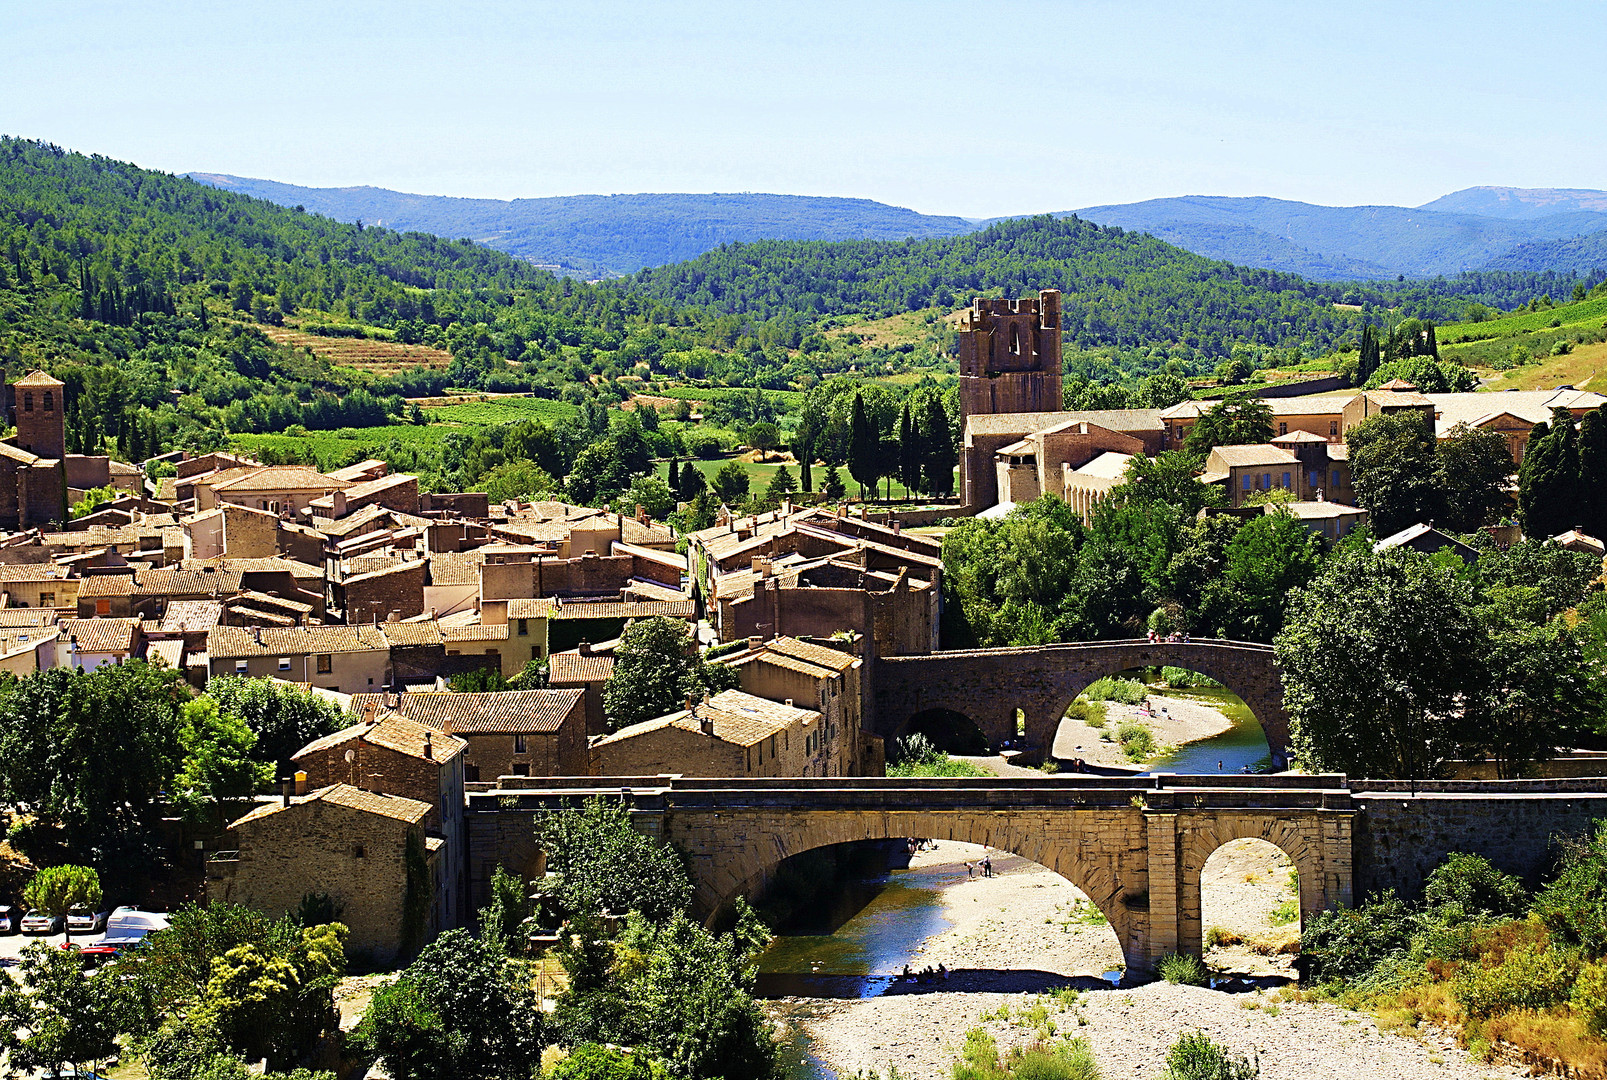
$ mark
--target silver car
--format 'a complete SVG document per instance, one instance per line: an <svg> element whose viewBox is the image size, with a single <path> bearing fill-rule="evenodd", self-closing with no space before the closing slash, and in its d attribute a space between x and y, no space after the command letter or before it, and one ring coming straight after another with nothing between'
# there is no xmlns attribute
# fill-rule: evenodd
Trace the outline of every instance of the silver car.
<svg viewBox="0 0 1607 1080"><path fill-rule="evenodd" d="M52 934L61 932L63 928L63 921L61 917L49 914L37 909L32 909L22 919L22 932L32 934Z"/></svg>
<svg viewBox="0 0 1607 1080"><path fill-rule="evenodd" d="M75 934L85 934L98 932L105 929L109 913L105 911L93 912L83 908L74 908L67 914L66 923L68 931Z"/></svg>

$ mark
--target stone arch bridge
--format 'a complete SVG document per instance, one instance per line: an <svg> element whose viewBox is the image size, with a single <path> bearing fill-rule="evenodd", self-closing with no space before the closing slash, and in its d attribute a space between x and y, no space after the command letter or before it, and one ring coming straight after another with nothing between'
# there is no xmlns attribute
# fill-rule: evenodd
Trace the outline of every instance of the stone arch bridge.
<svg viewBox="0 0 1607 1080"><path fill-rule="evenodd" d="M1139 639L1022 647L940 651L928 655L876 658L871 677L873 699L868 728L885 739L894 739L908 731L912 719L931 710L948 710L971 718L995 747L1018 736L1016 710L1024 714L1026 746L1036 754L1050 754L1058 724L1075 697L1102 676L1140 667L1175 666L1208 675L1242 698L1264 729L1275 761L1285 758L1289 740L1289 720L1283 704L1282 678L1270 645L1224 640L1159 642Z"/></svg>
<svg viewBox="0 0 1607 1080"><path fill-rule="evenodd" d="M471 894L476 905L487 903L491 872L498 864L532 875L542 864L534 839L534 816L596 796L624 800L638 829L670 841L688 856L698 912L711 919L732 900L761 886L780 861L808 850L847 842L916 837L981 844L1019 854L1054 871L1082 890L1110 921L1131 970L1145 973L1166 953L1202 951L1201 872L1212 852L1230 840L1247 837L1268 841L1288 854L1298 871L1301 918L1388 887L1408 899L1419 895L1426 875L1451 852L1479 854L1533 884L1550 867L1559 838L1588 834L1607 813L1607 779L1417 782L1348 780L1342 776L1161 776L1122 778L1077 776L973 779L814 778L787 779L543 778L538 788L512 787L470 793L467 818ZM529 778L503 777L508 785L533 783Z"/></svg>

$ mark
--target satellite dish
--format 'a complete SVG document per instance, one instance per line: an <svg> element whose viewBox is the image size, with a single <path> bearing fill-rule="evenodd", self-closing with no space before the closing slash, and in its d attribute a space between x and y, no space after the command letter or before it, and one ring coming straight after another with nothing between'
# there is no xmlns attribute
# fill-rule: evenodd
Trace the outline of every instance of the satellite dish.
<svg viewBox="0 0 1607 1080"><path fill-rule="evenodd" d="M348 748L344 754L344 761L349 764L353 763L355 759L355 755L352 749Z"/></svg>

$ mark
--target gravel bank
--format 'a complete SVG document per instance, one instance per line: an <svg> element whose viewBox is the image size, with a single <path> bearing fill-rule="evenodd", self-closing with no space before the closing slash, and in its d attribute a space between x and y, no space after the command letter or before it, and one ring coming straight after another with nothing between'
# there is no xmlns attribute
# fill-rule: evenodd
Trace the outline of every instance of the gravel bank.
<svg viewBox="0 0 1607 1080"><path fill-rule="evenodd" d="M1164 1071L1164 1054L1180 1031L1198 1029L1242 1052L1259 1054L1264 1080L1358 1080L1507 1078L1523 1075L1511 1068L1479 1064L1435 1032L1414 1038L1382 1033L1370 1018L1329 1005L1277 1001L1275 993L1231 994L1158 982L1130 989L1115 989L1098 977L1122 962L1114 935L1070 884L1034 863L994 852L995 878L963 880L943 893L950 929L927 940L913 966L943 965L955 972L948 981L856 1001L794 1000L786 1008L801 1020L819 1056L842 1077L873 1068L884 1076L891 1065L907 1080L947 1080L967 1031L982 1024L992 1032L1001 1049L1032 1041L1052 1022L1057 1033L1087 1037L1108 1080L1153 1080ZM1207 865L1206 888L1216 922L1241 933L1270 931L1268 914L1287 896L1287 864L1261 844L1235 844ZM978 860L984 849L944 842L937 852L916 856L916 866ZM1051 990L1071 984L1082 991L1075 1005L1046 997ZM1280 962L1230 949L1232 965Z"/></svg>

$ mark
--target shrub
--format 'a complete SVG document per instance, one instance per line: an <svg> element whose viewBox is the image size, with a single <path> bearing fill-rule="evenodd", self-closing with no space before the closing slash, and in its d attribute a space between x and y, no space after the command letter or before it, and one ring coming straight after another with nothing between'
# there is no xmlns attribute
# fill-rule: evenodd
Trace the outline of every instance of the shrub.
<svg viewBox="0 0 1607 1080"><path fill-rule="evenodd" d="M1542 889L1536 897L1533 910L1560 941L1581 946L1593 958L1607 953L1607 821L1598 822L1596 833L1589 840L1572 842L1564 850L1561 870L1556 879Z"/></svg>
<svg viewBox="0 0 1607 1080"><path fill-rule="evenodd" d="M1100 1080L1101 1075L1091 1050L1084 1039L1071 1039L1044 1045L1027 1047L1012 1054L1007 1063L1010 1076L1017 1080Z"/></svg>
<svg viewBox="0 0 1607 1080"><path fill-rule="evenodd" d="M1154 753L1156 745L1153 734L1147 726L1134 722L1125 722L1117 726L1116 737L1127 757L1133 761L1140 761L1147 758Z"/></svg>
<svg viewBox="0 0 1607 1080"><path fill-rule="evenodd" d="M1607 962L1598 961L1584 966L1577 977L1571 997L1574 1011L1589 1032L1598 1037L1607 1036Z"/></svg>
<svg viewBox="0 0 1607 1080"><path fill-rule="evenodd" d="M1159 973L1168 983L1198 986L1208 985L1210 977L1209 972L1199 957L1183 954L1168 954L1161 959L1158 966Z"/></svg>
<svg viewBox="0 0 1607 1080"><path fill-rule="evenodd" d="M1166 1080L1253 1080L1260 1075L1259 1062L1231 1052L1224 1046L1215 1042L1202 1032L1183 1032L1168 1051Z"/></svg>
<svg viewBox="0 0 1607 1080"><path fill-rule="evenodd" d="M1115 701L1120 703L1134 705L1141 704L1147 696L1147 690L1144 685L1136 680L1120 677L1107 676L1095 681L1081 695L1093 701Z"/></svg>
<svg viewBox="0 0 1607 1080"><path fill-rule="evenodd" d="M1495 869L1483 856L1458 853L1452 853L1429 876L1424 888L1424 902L1431 909L1454 905L1468 917L1509 918L1520 916L1527 907L1528 899L1526 891L1518 878Z"/></svg>
<svg viewBox="0 0 1607 1080"><path fill-rule="evenodd" d="M1088 701L1079 698L1068 707L1065 716L1070 719L1081 721L1091 727L1097 729L1104 727L1107 719L1105 706L1102 702Z"/></svg>
<svg viewBox="0 0 1607 1080"><path fill-rule="evenodd" d="M1577 950L1527 943L1514 947L1495 965L1466 966L1457 976L1453 989L1458 1002L1469 1016L1483 1018L1514 1009L1543 1010L1568 1000L1580 970Z"/></svg>
<svg viewBox="0 0 1607 1080"><path fill-rule="evenodd" d="M1302 955L1314 977L1327 980L1355 980L1366 974L1385 958L1404 954L1410 946L1417 921L1410 909L1391 890L1357 908L1329 910L1317 914L1306 929L1302 941Z"/></svg>
<svg viewBox="0 0 1607 1080"><path fill-rule="evenodd" d="M1213 687L1221 685L1216 681L1205 675L1185 669L1169 666L1163 666L1161 670L1161 679L1169 688Z"/></svg>
<svg viewBox="0 0 1607 1080"><path fill-rule="evenodd" d="M1207 948L1227 947L1242 944L1244 940L1240 935L1221 927L1213 926L1205 934L1205 944Z"/></svg>

